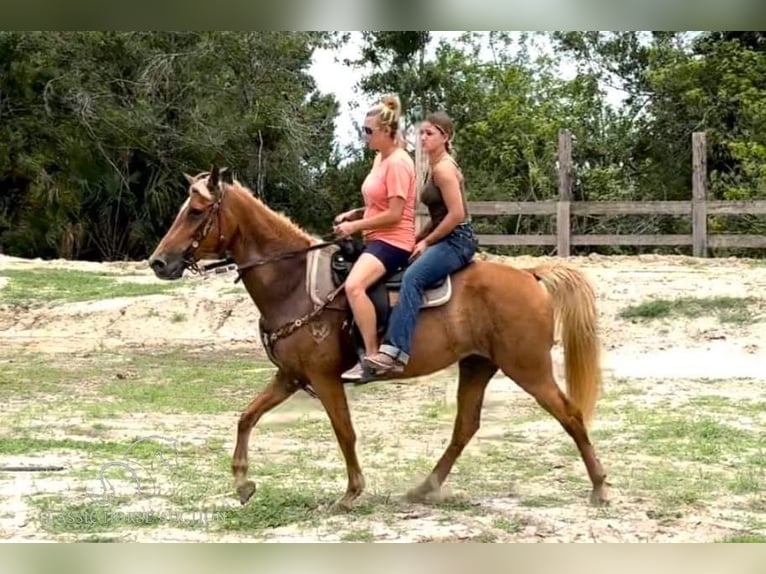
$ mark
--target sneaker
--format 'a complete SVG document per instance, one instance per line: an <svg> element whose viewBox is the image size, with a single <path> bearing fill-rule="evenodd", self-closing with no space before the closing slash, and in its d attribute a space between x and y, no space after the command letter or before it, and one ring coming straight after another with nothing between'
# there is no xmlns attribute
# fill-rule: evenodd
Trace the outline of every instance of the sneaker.
<svg viewBox="0 0 766 574"><path fill-rule="evenodd" d="M404 371L405 365L401 362L387 354L380 351L372 355L364 357L363 361L365 366L377 374L396 373L400 373Z"/></svg>
<svg viewBox="0 0 766 574"><path fill-rule="evenodd" d="M343 373L340 377L344 380L353 381L360 381L364 376L364 370L360 361L350 369Z"/></svg>

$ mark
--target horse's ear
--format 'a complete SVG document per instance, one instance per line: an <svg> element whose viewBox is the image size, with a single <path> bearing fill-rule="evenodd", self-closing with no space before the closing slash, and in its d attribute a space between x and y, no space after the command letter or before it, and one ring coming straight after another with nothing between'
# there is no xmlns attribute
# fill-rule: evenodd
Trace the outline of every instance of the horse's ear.
<svg viewBox="0 0 766 574"><path fill-rule="evenodd" d="M220 184L220 171L217 165L214 164L211 168L211 171L207 182L207 186L210 191L217 194Z"/></svg>
<svg viewBox="0 0 766 574"><path fill-rule="evenodd" d="M220 177L221 181L230 185L233 185L233 178L231 170L227 167L220 168Z"/></svg>
<svg viewBox="0 0 766 574"><path fill-rule="evenodd" d="M184 172L183 175L189 184L192 185L195 183L195 179L191 176Z"/></svg>

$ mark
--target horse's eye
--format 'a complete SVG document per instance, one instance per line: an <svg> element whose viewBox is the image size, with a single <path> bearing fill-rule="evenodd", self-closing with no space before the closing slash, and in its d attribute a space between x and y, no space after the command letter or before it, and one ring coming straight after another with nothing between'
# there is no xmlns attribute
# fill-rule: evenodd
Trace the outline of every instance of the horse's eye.
<svg viewBox="0 0 766 574"><path fill-rule="evenodd" d="M194 208L189 208L188 212L190 216L195 218L201 216L204 212L205 211L200 209Z"/></svg>

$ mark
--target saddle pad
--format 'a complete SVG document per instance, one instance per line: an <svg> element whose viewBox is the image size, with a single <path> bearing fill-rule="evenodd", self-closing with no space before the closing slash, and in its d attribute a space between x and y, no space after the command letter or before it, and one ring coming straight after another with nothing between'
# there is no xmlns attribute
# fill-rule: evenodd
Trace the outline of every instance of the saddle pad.
<svg viewBox="0 0 766 574"><path fill-rule="evenodd" d="M335 245L331 245L324 248L309 252L307 259L306 289L313 304L317 306L321 305L326 301L327 297L335 288L332 278L331 267L332 255L340 248Z"/></svg>
<svg viewBox="0 0 766 574"><path fill-rule="evenodd" d="M338 250L338 246L329 246L309 253L307 259L306 289L313 304L319 306L325 302L327 297L335 288L332 278L331 267L332 255ZM438 287L426 290L423 295L423 302L421 308L437 307L445 304L450 300L452 292L452 284L451 277L447 277L445 281ZM398 300L398 291L389 291L389 296L392 305Z"/></svg>
<svg viewBox="0 0 766 574"><path fill-rule="evenodd" d="M437 307L445 304L450 300L452 292L452 285L451 276L447 276L445 281L439 286L435 288L425 290L423 294L423 301L421 308Z"/></svg>

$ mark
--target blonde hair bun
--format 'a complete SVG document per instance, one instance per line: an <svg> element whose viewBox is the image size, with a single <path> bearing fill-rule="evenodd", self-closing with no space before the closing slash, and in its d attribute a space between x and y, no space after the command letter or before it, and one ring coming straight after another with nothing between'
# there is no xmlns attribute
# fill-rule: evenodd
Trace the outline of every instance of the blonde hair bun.
<svg viewBox="0 0 766 574"><path fill-rule="evenodd" d="M381 104L393 112L393 121L398 121L401 115L402 109L400 98L395 94L388 94L381 98Z"/></svg>

